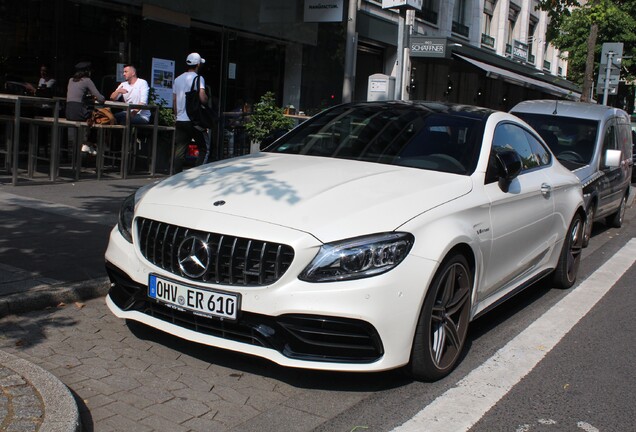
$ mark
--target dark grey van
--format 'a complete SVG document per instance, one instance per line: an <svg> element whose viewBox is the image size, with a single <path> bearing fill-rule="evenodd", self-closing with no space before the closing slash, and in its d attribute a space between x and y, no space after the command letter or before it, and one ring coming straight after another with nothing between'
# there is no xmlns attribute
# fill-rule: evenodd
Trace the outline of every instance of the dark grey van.
<svg viewBox="0 0 636 432"><path fill-rule="evenodd" d="M512 108L511 112L526 121L540 134L560 162L576 174L582 183L587 215L587 221L584 237L584 245L588 244L592 229L593 222L605 219L608 224L615 227L621 227L630 194L630 185L632 170L632 143L630 117L625 111L615 108L596 104L566 101L544 100L523 101Z"/></svg>

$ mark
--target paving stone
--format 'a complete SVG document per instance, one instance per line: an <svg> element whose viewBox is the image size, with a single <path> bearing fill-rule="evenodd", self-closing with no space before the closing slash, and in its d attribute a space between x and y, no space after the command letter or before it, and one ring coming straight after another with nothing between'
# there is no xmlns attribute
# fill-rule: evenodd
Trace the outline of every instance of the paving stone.
<svg viewBox="0 0 636 432"><path fill-rule="evenodd" d="M289 424L288 419L295 418L294 428L294 432L311 432L326 420L324 418L307 413L298 411L288 407L281 406L276 409L265 412L257 416L250 417L244 422L240 423L240 430L250 431L265 430L276 431L285 430Z"/></svg>
<svg viewBox="0 0 636 432"><path fill-rule="evenodd" d="M120 415L110 417L104 421L105 424L111 427L115 430L120 431L149 432L152 432L153 429L149 427L139 423L139 422L128 418L124 415Z"/></svg>
<svg viewBox="0 0 636 432"><path fill-rule="evenodd" d="M167 419L171 421L176 422L180 424L194 417L192 414L186 413L179 409L169 406L165 403L161 404L157 404L149 406L144 410L148 413L152 413Z"/></svg>
<svg viewBox="0 0 636 432"><path fill-rule="evenodd" d="M210 411L209 407L203 403L195 400L191 398L180 397L176 397L171 400L164 403L165 406L169 406L175 409L183 411L192 415L196 417L200 416Z"/></svg>
<svg viewBox="0 0 636 432"><path fill-rule="evenodd" d="M125 403L121 401L114 401L106 407L110 410L124 416L129 419L133 420L138 421L148 416L148 414L142 410Z"/></svg>
<svg viewBox="0 0 636 432"><path fill-rule="evenodd" d="M160 432L185 432L193 429L186 424L195 419L190 420L183 425L176 424L164 418L159 416L151 415L141 420L140 423L151 428L155 431ZM213 431L217 432L217 429L209 429L206 431Z"/></svg>
<svg viewBox="0 0 636 432"><path fill-rule="evenodd" d="M213 420L206 419L202 418L194 418L184 422L183 426L187 427L190 430L197 432L211 432L209 431L222 432L228 430L227 426L220 422Z"/></svg>
<svg viewBox="0 0 636 432"><path fill-rule="evenodd" d="M95 379L99 379L107 377L111 375L111 374L107 369L93 365L85 364L72 368L74 372L83 376Z"/></svg>
<svg viewBox="0 0 636 432"><path fill-rule="evenodd" d="M246 404L253 407L259 411L264 411L285 402L288 398L279 393L261 390L259 389L252 388L250 389L241 389L240 392L245 393L248 397Z"/></svg>
<svg viewBox="0 0 636 432"><path fill-rule="evenodd" d="M213 392L219 396L222 400L236 404L240 405L244 405L249 397L242 394L236 390L232 388L224 386L214 386Z"/></svg>
<svg viewBox="0 0 636 432"><path fill-rule="evenodd" d="M219 422L229 428L239 425L252 418L261 414L261 412L249 406L239 406L223 401L217 401L208 404L212 411L200 417L209 420L213 420ZM248 430L256 430L254 429L245 429Z"/></svg>
<svg viewBox="0 0 636 432"><path fill-rule="evenodd" d="M212 392L204 392L195 390L188 388L172 391L172 394L176 397L181 397L190 398L197 401L205 403L217 401L222 400L218 395Z"/></svg>
<svg viewBox="0 0 636 432"><path fill-rule="evenodd" d="M147 398L128 391L124 391L111 395L112 398L123 402L133 406L139 409L144 409L149 406L157 402L152 401Z"/></svg>
<svg viewBox="0 0 636 432"><path fill-rule="evenodd" d="M148 399L156 403L161 403L165 402L174 398L173 393L169 391L156 388L139 387L130 391L134 394Z"/></svg>
<svg viewBox="0 0 636 432"><path fill-rule="evenodd" d="M113 398L100 394L96 394L92 396L88 397L83 396L79 391L78 394L82 396L83 401L89 409L93 409L111 404L115 401Z"/></svg>

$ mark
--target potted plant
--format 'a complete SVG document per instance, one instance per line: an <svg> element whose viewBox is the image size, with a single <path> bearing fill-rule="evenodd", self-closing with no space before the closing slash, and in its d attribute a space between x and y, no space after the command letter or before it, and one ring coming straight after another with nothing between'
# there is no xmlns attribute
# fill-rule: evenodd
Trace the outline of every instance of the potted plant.
<svg viewBox="0 0 636 432"><path fill-rule="evenodd" d="M255 145L260 145L267 142L270 138L283 133L291 129L294 125L294 119L284 116L284 110L276 105L275 96L273 92L267 92L261 98L253 107L253 111L249 115L245 128L250 138Z"/></svg>

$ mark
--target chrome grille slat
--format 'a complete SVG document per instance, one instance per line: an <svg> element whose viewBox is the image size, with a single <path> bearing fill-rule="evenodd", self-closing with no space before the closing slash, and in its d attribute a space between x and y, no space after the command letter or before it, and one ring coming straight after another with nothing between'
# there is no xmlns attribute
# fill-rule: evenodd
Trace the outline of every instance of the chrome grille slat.
<svg viewBox="0 0 636 432"><path fill-rule="evenodd" d="M138 236L137 243L144 258L154 265L176 275L198 282L211 282L223 285L260 286L272 284L286 272L294 258L294 249L286 245L210 232L206 232L164 223L144 218L136 218ZM202 276L196 278L190 277L184 273L179 265L179 248L183 241L191 236L196 237L205 243L211 256L206 270Z"/></svg>

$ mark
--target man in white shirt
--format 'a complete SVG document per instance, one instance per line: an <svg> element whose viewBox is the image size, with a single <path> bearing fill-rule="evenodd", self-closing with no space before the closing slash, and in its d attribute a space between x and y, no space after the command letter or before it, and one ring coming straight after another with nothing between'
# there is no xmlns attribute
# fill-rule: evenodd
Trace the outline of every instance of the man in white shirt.
<svg viewBox="0 0 636 432"><path fill-rule="evenodd" d="M191 121L186 111L186 98L185 93L190 91L194 80L198 76L201 65L206 61L197 53L192 53L187 56L186 63L187 71L178 76L174 81L173 90L173 111L176 117L175 132L175 148L174 171L177 173L182 171L187 147L193 139L196 143L199 151L199 155L197 160L196 165L201 165L205 159L206 155L208 151L207 144L209 137L207 130L194 125ZM198 92L201 103L205 105L208 101L208 97L205 91L205 79L201 76L199 83L199 88Z"/></svg>
<svg viewBox="0 0 636 432"><path fill-rule="evenodd" d="M123 72L124 80L110 96L110 99L114 101L121 100L129 104L136 104L147 105L148 101L149 86L146 80L142 79L137 76L137 72L135 66L131 65L125 65ZM150 115L150 110L130 109L130 120L131 124L145 124L149 123ZM114 113L118 124L125 124L126 120L126 111Z"/></svg>

